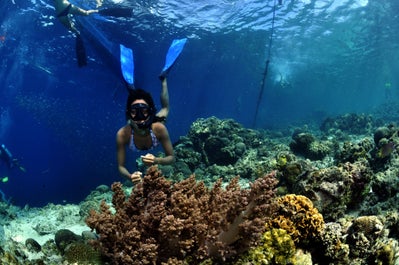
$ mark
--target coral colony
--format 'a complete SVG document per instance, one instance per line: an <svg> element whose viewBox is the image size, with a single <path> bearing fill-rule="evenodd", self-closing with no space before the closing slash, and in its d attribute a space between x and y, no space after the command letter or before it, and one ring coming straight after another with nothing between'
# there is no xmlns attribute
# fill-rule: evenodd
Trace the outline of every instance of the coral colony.
<svg viewBox="0 0 399 265"><path fill-rule="evenodd" d="M89 226L97 231L100 237L97 243L104 254L116 264L158 264L162 262L185 262L189 261L196 264L207 259L213 259L220 262L225 261L242 253L250 247L255 245L265 230L265 224L270 218L273 207L274 190L277 183L274 173L268 174L258 179L251 185L251 189L242 190L238 184L238 179L234 178L224 190L219 180L212 189L208 189L203 182L196 182L194 176L174 185L163 177L156 167L151 167L141 183L134 188L128 199L125 195L119 182L112 185L114 193L112 201L115 212L114 214L108 205L103 201L99 212L92 211L86 221Z"/></svg>

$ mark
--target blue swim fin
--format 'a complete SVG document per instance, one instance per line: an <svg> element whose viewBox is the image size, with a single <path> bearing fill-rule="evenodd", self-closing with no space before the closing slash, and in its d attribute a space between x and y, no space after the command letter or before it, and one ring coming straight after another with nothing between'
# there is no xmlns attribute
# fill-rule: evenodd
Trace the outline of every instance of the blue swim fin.
<svg viewBox="0 0 399 265"><path fill-rule="evenodd" d="M175 39L170 46L166 56L165 64L159 76L159 77L162 81L168 74L173 65L176 61L176 60L182 51L186 43L187 39L188 38L185 38L181 39Z"/></svg>
<svg viewBox="0 0 399 265"><path fill-rule="evenodd" d="M129 48L125 47L124 45L120 44L120 61L122 74L125 80L128 84L133 86L134 84L134 66L133 51Z"/></svg>

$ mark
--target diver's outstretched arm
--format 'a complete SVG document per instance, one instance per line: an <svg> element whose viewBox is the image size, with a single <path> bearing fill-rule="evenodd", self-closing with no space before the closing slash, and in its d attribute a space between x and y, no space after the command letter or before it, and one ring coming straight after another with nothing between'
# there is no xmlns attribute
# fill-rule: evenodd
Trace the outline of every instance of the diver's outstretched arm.
<svg viewBox="0 0 399 265"><path fill-rule="evenodd" d="M98 13L98 10L86 10L81 8L74 5L72 5L70 12L70 14L78 15L87 16L94 13Z"/></svg>

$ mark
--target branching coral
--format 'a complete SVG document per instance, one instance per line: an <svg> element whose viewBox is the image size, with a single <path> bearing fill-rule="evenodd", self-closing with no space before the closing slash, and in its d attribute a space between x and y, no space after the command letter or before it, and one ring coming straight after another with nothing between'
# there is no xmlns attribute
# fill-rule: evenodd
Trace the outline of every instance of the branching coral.
<svg viewBox="0 0 399 265"><path fill-rule="evenodd" d="M238 177L232 180L226 188L222 188L222 184L219 180L212 189L208 189L203 182L196 182L195 176L174 184L164 178L156 167L150 167L141 183L135 186L129 198L126 198L121 183L115 183L111 186L114 193L112 202L115 209L115 214L111 211L110 207L103 201L99 212L91 211L86 223L99 234L100 238L96 243L113 264L161 264L172 260L184 262L190 259L190 263L198 263L209 258L215 260L227 260L255 245L265 230L264 226L273 211L273 199L277 182L274 172L258 179L251 185L251 189L242 190L238 183Z"/></svg>

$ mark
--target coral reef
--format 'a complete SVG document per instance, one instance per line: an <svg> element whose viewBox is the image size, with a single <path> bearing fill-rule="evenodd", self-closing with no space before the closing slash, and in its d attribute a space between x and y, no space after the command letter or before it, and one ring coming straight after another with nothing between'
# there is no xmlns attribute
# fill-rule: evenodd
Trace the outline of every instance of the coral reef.
<svg viewBox="0 0 399 265"><path fill-rule="evenodd" d="M348 234L347 243L352 246L350 249L350 256L355 257L363 257L370 254L371 247L383 231L383 225L381 221L375 216L360 216L354 220L348 230Z"/></svg>
<svg viewBox="0 0 399 265"><path fill-rule="evenodd" d="M174 147L176 151L176 163L172 165L150 168L142 183L133 188L129 185L114 184L111 189L105 185L99 186L79 205L50 205L36 211L27 207L23 209L0 202L2 216L0 223L0 264L85 264L89 262L101 264L257 264L398 265L399 261L399 195L399 147L398 127L394 124L383 124L365 115L344 115L327 119L319 132L316 124L293 127L280 132L246 129L233 120L222 120L212 117L194 122L188 135L181 137ZM33 232L22 239L16 224L23 217L30 221L29 229ZM75 236L58 230L71 222L82 223L83 228ZM86 223L99 234L88 231L81 219L88 216ZM26 214L32 211L39 216L33 219ZM92 241L98 249L94 250L88 240ZM51 238L44 242L41 237Z"/></svg>
<svg viewBox="0 0 399 265"><path fill-rule="evenodd" d="M114 193L112 201L115 213L103 200L100 212L92 211L86 220L87 224L99 234L100 238L95 243L110 260L114 264L158 264L174 260L181 262L189 260L192 265L210 258L216 261L224 261L233 258L250 247L256 244L265 229L264 225L273 211L273 200L277 181L272 173L258 179L251 185L251 189L241 189L238 183L238 178L235 178L223 189L219 180L212 189L208 189L203 182L197 182L193 176L181 182L173 184L165 179L155 166L149 168L143 182L134 187L128 199L125 194L120 183L113 183L112 188Z"/></svg>
<svg viewBox="0 0 399 265"><path fill-rule="evenodd" d="M382 221L376 216L361 216L354 219L348 229L348 234L346 241L350 248L349 257L354 261L362 262L365 260L370 264L382 264L393 265L394 261L395 253L398 253L398 242L396 241L384 238L389 231L387 231Z"/></svg>
<svg viewBox="0 0 399 265"><path fill-rule="evenodd" d="M193 146L195 150L203 156L202 160L206 161L209 165L213 164L224 165L234 164L245 151L246 145L250 144L251 137L243 138L239 136L242 134L253 134L253 140L259 137L253 132L247 130L233 120L219 120L214 117L207 119L200 119L193 123L189 132L188 135L193 141Z"/></svg>
<svg viewBox="0 0 399 265"><path fill-rule="evenodd" d="M362 160L352 164L350 163L346 163L339 166L334 166L322 169L309 171L305 174L300 175L297 179L297 182L294 186L292 192L298 194L304 195L312 200L316 207L323 215L326 220L335 220L343 216L348 209L354 209L364 197L366 192L368 192L368 184L370 181L372 173L369 168L367 161Z"/></svg>
<svg viewBox="0 0 399 265"><path fill-rule="evenodd" d="M325 119L320 127L321 131L323 131L329 134L335 134L339 131L346 132L350 134L363 134L370 133L372 129L376 127L380 123L377 121L375 121L371 115L351 113L345 114L335 117L330 117Z"/></svg>
<svg viewBox="0 0 399 265"><path fill-rule="evenodd" d="M322 233L324 229L324 221L323 217L313 205L311 200L304 196L292 194L290 194L277 198L277 209L273 214L273 218L265 225L268 230L275 228L286 230L294 242L301 247L307 247L311 244L316 244L320 241Z"/></svg>
<svg viewBox="0 0 399 265"><path fill-rule="evenodd" d="M70 264L79 264L96 265L103 264L101 253L90 245L86 243L82 242L75 242L68 245L65 250L64 257L65 261L66 261Z"/></svg>
<svg viewBox="0 0 399 265"><path fill-rule="evenodd" d="M325 224L325 228L322 234L321 247L320 253L317 257L318 259L322 260L324 264L351 264L349 256L350 249L349 245L345 243L344 233L345 234L344 229L340 223L332 222Z"/></svg>
<svg viewBox="0 0 399 265"><path fill-rule="evenodd" d="M258 246L252 248L247 252L241 256L239 260L234 264L312 264L310 256L310 252L304 253L303 250L313 251L319 248L324 230L324 221L322 216L309 199L304 196L291 194L276 198L277 204L276 212L273 212L273 218L268 221L265 225L267 230L263 235Z"/></svg>
<svg viewBox="0 0 399 265"><path fill-rule="evenodd" d="M206 119L198 119L192 125L186 137L181 137L175 145L176 161L175 166L166 170L164 166L159 167L165 175L175 181L180 181L190 174L194 173L197 179L203 180L208 187L213 185L214 182L221 178L226 182L239 175L241 180L252 181L261 176L276 169L274 157L269 155L273 152L279 152L283 150L289 150L289 148L277 141L272 141L269 132L246 129L242 125L231 119L222 120L215 117L211 117Z"/></svg>
<svg viewBox="0 0 399 265"><path fill-rule="evenodd" d="M374 133L374 138L375 148L372 153L373 159L373 167L376 171L383 170L388 168L390 159L397 157L397 148L399 145L399 141L398 128L391 124L390 125L377 128Z"/></svg>
<svg viewBox="0 0 399 265"><path fill-rule="evenodd" d="M296 250L294 242L291 237L286 230L282 229L273 228L273 229L266 231L263 235L260 241L260 245L254 248L251 248L247 253L243 254L240 258L235 264L266 264L283 264L281 265L290 264L295 264L294 253L295 255Z"/></svg>
<svg viewBox="0 0 399 265"><path fill-rule="evenodd" d="M397 240L387 238L389 231L387 228L388 223L376 216L362 216L355 218L344 218L332 223L327 223L322 238L322 248L319 249L319 255L313 255L315 261L319 261L325 264L355 264L364 265L375 264L373 265L382 264L393 265L398 257L398 244Z"/></svg>
<svg viewBox="0 0 399 265"><path fill-rule="evenodd" d="M336 154L335 158L337 164L342 163L348 162L353 163L356 161L360 160L364 160L364 159L369 161L371 159L371 155L370 152L375 148L370 138L365 138L358 142L355 142L345 141L342 146Z"/></svg>
<svg viewBox="0 0 399 265"><path fill-rule="evenodd" d="M54 240L48 240L42 245L32 238L28 238L25 243L25 246L20 242L12 240L8 242L6 250L0 247L0 264L15 265L43 265L76 264L99 265L104 264L100 251L96 250L81 236L75 234L71 231L67 229L59 229L54 237Z"/></svg>
<svg viewBox="0 0 399 265"><path fill-rule="evenodd" d="M166 168L170 178L176 181L183 179L190 173L195 173L197 181L202 180L204 184L203 190L208 190L216 182L221 187L221 180L227 185L239 175L241 188L245 186L244 180L254 180L273 170L279 180L277 208L269 208L269 221L265 222L268 236L274 235L276 241L286 242L287 235L277 229L285 229L295 245L295 250L284 252L281 248L290 244L276 245L274 249L268 247L268 253L262 246L262 241L244 245L251 249L240 256L241 263L233 260L244 248L236 249L238 243L229 244L229 255L224 252L226 245L220 248L216 243L208 244L206 251L198 245L197 231L186 238L181 236L189 233L182 227L191 222L184 218L165 218L163 225L173 224L178 238L164 232L170 238L164 241L178 246L180 251L164 246L171 254L167 257L159 249L158 238L149 240L155 262L181 262L210 264L217 262L240 264L251 262L258 264L285 262L295 264L301 259L322 264L393 264L397 258L398 223L397 210L399 185L397 178L399 170L399 157L396 148L399 139L397 135L398 129L395 125L382 126L365 115L345 115L334 120L331 119L323 125L321 133L304 129L295 129L291 134L271 134L266 131L256 131L244 128L233 120L220 120L214 117L207 119L200 119L194 122L189 134L181 139L175 146L177 157L176 165ZM367 238L368 227L360 225L363 216L367 216L364 220L375 220L374 215L384 228L376 238ZM104 215L103 224L108 224L107 218L124 219L117 211L124 212L127 206L116 208L116 213L103 202L103 209L95 216ZM296 214L299 206L309 210L307 215ZM162 196L165 206L170 202L166 199L170 193L164 192ZM100 237L99 245L113 237L106 233L105 239ZM187 246L193 243L199 251L195 251ZM296 224L303 217L302 221L310 226ZM289 253L283 258L276 258L285 253ZM359 137L353 133L366 133ZM139 252L139 256L152 257ZM165 208L161 207L156 211L163 212ZM111 258L116 254L109 250ZM116 223L115 231L121 230ZM161 224L160 218L153 222ZM137 245L134 249L144 249ZM317 224L319 229L311 226ZM143 203L137 199L137 204ZM284 204L280 204L284 197Z"/></svg>
<svg viewBox="0 0 399 265"><path fill-rule="evenodd" d="M331 153L335 144L330 141L323 141L319 140L309 132L302 132L298 130L294 132L292 137L293 141L289 145L291 150L295 153L303 156L310 159L315 160L321 160Z"/></svg>

